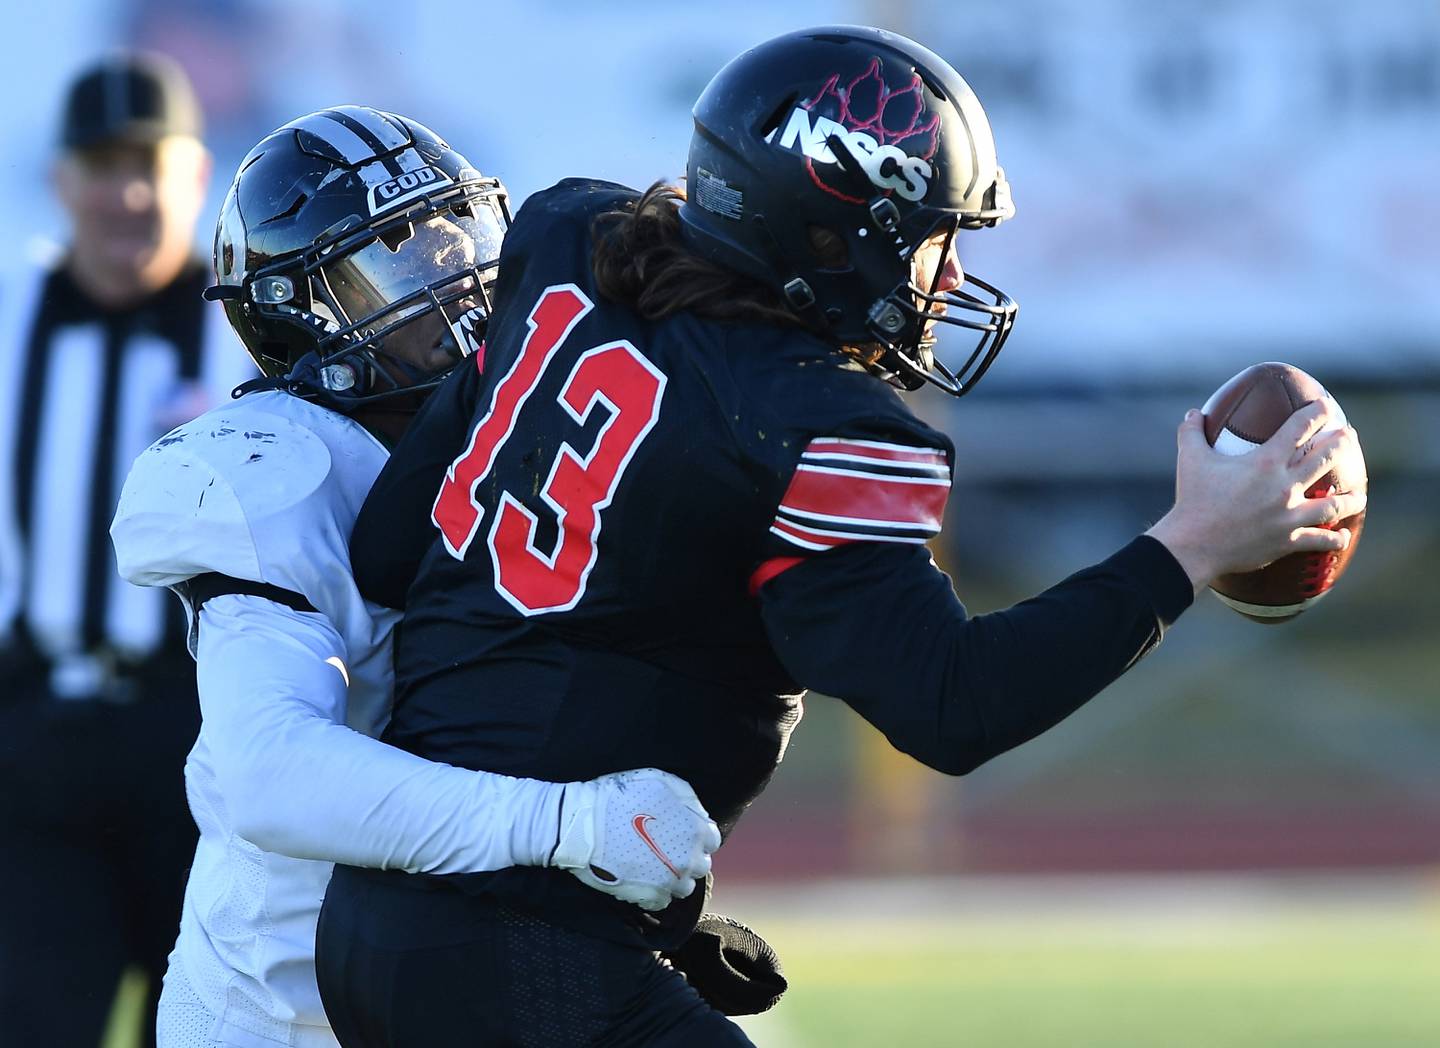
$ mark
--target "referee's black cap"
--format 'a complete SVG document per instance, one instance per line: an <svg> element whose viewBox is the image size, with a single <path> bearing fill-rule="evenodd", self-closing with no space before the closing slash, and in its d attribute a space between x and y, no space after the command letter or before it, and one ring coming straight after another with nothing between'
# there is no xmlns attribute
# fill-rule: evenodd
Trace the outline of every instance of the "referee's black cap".
<svg viewBox="0 0 1440 1048"><path fill-rule="evenodd" d="M181 66L168 56L146 52L115 52L77 74L66 95L61 127L60 146L66 150L80 150L114 142L154 142L174 134L199 138L203 129L202 113L191 82Z"/></svg>

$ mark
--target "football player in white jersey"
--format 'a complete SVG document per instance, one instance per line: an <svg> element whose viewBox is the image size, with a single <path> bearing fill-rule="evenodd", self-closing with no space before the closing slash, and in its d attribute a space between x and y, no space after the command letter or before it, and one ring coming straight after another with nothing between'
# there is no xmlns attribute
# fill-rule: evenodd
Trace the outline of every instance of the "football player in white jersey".
<svg viewBox="0 0 1440 1048"><path fill-rule="evenodd" d="M571 784L523 780L431 763L377 741L391 707L391 634L399 615L363 600L352 581L347 542L356 515L393 442L430 389L454 366L477 366L499 248L509 216L504 191L420 123L371 109L347 106L303 116L264 138L243 161L224 203L215 240L216 287L209 288L267 378L245 385L243 396L173 431L140 455L124 487L111 531L122 576L138 584L172 587L187 604L204 724L184 771L200 839L157 1019L160 1048L335 1045L314 984L314 940L317 915L333 862L419 872L462 874L528 864L562 867L590 886L653 911L691 893L708 872L719 834L686 782L651 768Z"/></svg>

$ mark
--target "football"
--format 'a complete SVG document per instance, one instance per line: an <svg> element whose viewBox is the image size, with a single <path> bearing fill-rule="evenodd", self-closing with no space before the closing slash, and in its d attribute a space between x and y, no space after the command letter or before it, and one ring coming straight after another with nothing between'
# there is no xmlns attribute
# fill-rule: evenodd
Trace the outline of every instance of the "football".
<svg viewBox="0 0 1440 1048"><path fill-rule="evenodd" d="M1315 400L1330 397L1322 385L1305 372L1287 363L1267 362L1248 367L1222 385L1203 406L1205 437L1216 450L1229 455L1245 455L1272 436L1294 411ZM1213 592L1226 604L1244 616L1269 625L1291 620L1329 593L1346 568L1358 544L1365 516L1363 511L1334 525L1350 529L1351 541L1344 551L1293 553L1255 571L1220 576L1210 585ZM1352 463L1326 474L1305 494L1315 499L1335 492L1365 491L1367 482L1363 460L1357 455ZM1339 404L1322 432L1344 427L1348 423Z"/></svg>

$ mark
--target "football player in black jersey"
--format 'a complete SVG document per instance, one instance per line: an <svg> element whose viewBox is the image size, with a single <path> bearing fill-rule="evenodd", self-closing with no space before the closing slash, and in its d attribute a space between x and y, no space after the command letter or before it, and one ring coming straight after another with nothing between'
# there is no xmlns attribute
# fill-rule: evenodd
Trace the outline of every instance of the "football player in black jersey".
<svg viewBox="0 0 1440 1048"><path fill-rule="evenodd" d="M518 214L504 247L484 362L452 374L396 450L364 508L351 544L359 584L369 598L407 610L397 654L397 708L386 739L428 758L515 775L571 779L653 764L686 778L726 833L764 787L781 756L808 686L842 698L904 751L944 773L962 774L1054 725L1137 662L1217 573L1251 568L1294 550L1341 548L1349 535L1322 527L1358 510L1362 496L1303 499L1304 488L1356 445L1348 430L1313 440L1324 407L1304 408L1258 453L1236 459L1211 452L1193 412L1180 426L1176 505L1153 527L1110 557L1005 611L970 618L924 546L939 531L956 453L948 437L919 421L896 393L928 382L962 396L993 362L1013 324L1016 305L995 287L960 271L960 233L1004 222L1014 211L985 115L966 83L945 61L910 40L870 28L830 27L786 35L742 54L716 76L697 103L685 193L571 179L533 197ZM721 1045L750 1043L654 955L685 940L701 900L675 904L657 920L542 868L439 878L342 868L331 882L319 930L320 980L328 1011L346 1046L462 1044L567 1045ZM936 354L941 324L974 336L954 367Z"/></svg>

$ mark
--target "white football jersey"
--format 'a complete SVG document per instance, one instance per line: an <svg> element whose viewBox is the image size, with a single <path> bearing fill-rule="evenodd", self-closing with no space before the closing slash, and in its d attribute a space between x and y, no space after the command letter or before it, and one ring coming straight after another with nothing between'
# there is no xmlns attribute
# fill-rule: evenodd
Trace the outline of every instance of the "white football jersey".
<svg viewBox="0 0 1440 1048"><path fill-rule="evenodd" d="M120 575L141 586L170 586L207 571L265 583L303 595L338 628L352 654L349 671L351 725L372 735L387 711L391 681L389 637L399 614L365 602L354 585L348 554L349 535L363 501L389 454L366 429L347 417L281 391L252 393L196 418L155 442L136 460L122 491L112 529Z"/></svg>
<svg viewBox="0 0 1440 1048"><path fill-rule="evenodd" d="M121 575L138 585L173 586L207 572L267 584L304 596L314 612L246 593L221 592L192 615L191 646L197 658L202 728L185 767L187 793L200 836L161 1006L162 1047L334 1044L315 986L314 945L318 912L334 862L411 872L458 873L546 863L556 846L563 786L433 763L376 741L391 711L391 634L399 614L366 602L354 587L347 541L364 498L388 455L382 445L351 419L280 391L249 394L172 431L140 456L127 479L111 531Z"/></svg>
<svg viewBox="0 0 1440 1048"><path fill-rule="evenodd" d="M279 391L254 393L198 417L159 440L138 458L123 489L112 531L121 575L141 585L171 585L208 571L266 583L301 594L335 626L345 643L348 680L345 723L365 735L378 736L388 718L392 680L390 637L399 614L366 602L355 588L348 555L348 536L367 492L388 454L364 428L342 415ZM315 983L313 952L316 919L332 864L268 853L235 833L215 779L210 740L203 726L185 767L188 797L200 834L174 957L205 1006L225 1026L288 1043L290 1024L326 1026Z"/></svg>

